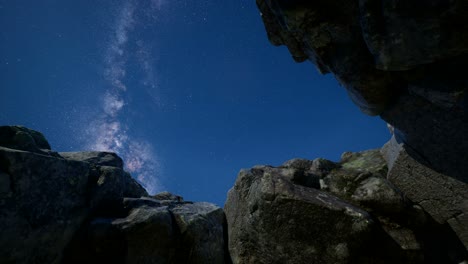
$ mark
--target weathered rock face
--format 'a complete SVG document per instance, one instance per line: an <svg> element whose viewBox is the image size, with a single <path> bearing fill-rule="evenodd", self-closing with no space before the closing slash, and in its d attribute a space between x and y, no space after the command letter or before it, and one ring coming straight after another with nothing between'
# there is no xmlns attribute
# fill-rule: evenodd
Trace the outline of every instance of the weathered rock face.
<svg viewBox="0 0 468 264"><path fill-rule="evenodd" d="M43 135L39 132L20 126L0 126L0 146L12 149L27 151L36 153L40 154L57 156L57 154L51 151L49 144Z"/></svg>
<svg viewBox="0 0 468 264"><path fill-rule="evenodd" d="M322 73L331 72L346 87L355 103L366 113L380 116L392 126L393 138L382 150L389 167L388 180L410 200L421 207L437 222L449 226L468 249L467 217L468 213L468 113L468 79L464 73L468 65L468 4L465 0L442 1L392 1L370 0L348 1L341 0L325 1L315 1L257 0L268 35L273 44L287 46L296 61L311 60ZM379 185L376 180L370 180L360 193ZM386 197L381 199L390 202Z"/></svg>
<svg viewBox="0 0 468 264"><path fill-rule="evenodd" d="M467 257L463 244L449 227L426 214L422 207L408 200L398 188L386 178L387 168L385 161L378 150L355 153L345 153L339 163L318 159L312 161L300 159L291 160L279 167L257 166L249 170L241 171L233 188L229 191L225 209L228 225L230 254L234 263L459 263Z"/></svg>
<svg viewBox="0 0 468 264"><path fill-rule="evenodd" d="M389 165L388 179L393 183L415 203L419 205L435 219L438 223L447 225L455 232L468 250L468 220L466 216L468 215L468 184L462 182L443 174L436 172L421 159L414 159L418 155L411 149L403 143L398 143L395 137L393 137L381 150Z"/></svg>
<svg viewBox="0 0 468 264"><path fill-rule="evenodd" d="M437 0L423 1L409 0L401 1L361 0L357 1L337 0L329 1L279 0L257 0L269 38L273 44L287 46L296 61L311 60L322 73L332 72L340 82L345 86L354 102L366 113L373 115L379 115L398 130L397 136L428 162L431 167L437 171L467 183L468 179L468 141L465 137L468 133L468 79L464 73L468 65L468 9L466 0L441 1Z"/></svg>
<svg viewBox="0 0 468 264"><path fill-rule="evenodd" d="M57 153L50 150L47 142L40 133L21 127L0 127L3 136L0 149L0 225L5 228L0 229L0 259L2 263L229 263L340 263L459 263L468 259L466 227L467 188L455 179L434 171L413 158L404 144L398 143L395 137L380 150L343 154L341 161L337 163L323 159L310 160L298 159L290 160L279 167L259 166L241 172L234 187L230 190L225 207L227 222L222 209L211 204L186 202L182 197L165 192L151 196L122 168L122 160L113 153L97 152Z"/></svg>
<svg viewBox="0 0 468 264"><path fill-rule="evenodd" d="M22 127L0 127L0 227L0 263L205 263L230 263L225 242L223 209L208 203L196 203L186 202L180 197L165 192L152 197L122 168L123 162L116 154L103 152L93 152L59 153L51 151L46 139L38 132Z"/></svg>
<svg viewBox="0 0 468 264"><path fill-rule="evenodd" d="M67 249L64 263L82 263L111 261L121 263L230 263L224 241L224 214L222 209L212 204L203 202L195 203L178 200L161 200L154 197L142 197L140 198L124 198L121 204L120 212L116 211L112 216L103 216L97 215L91 220L86 223Z"/></svg>
<svg viewBox="0 0 468 264"><path fill-rule="evenodd" d="M3 263L56 263L61 259L63 249L73 236L88 214L89 210L87 204L87 187L90 176L89 166L86 164L34 153L0 147L0 179L1 185L0 202L0 258Z"/></svg>

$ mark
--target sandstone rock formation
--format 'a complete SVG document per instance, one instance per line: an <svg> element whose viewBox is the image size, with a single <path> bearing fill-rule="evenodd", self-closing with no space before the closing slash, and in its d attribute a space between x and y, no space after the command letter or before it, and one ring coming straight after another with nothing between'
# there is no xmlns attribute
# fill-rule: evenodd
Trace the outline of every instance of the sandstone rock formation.
<svg viewBox="0 0 468 264"><path fill-rule="evenodd" d="M408 0L404 1L361 0L357 1L334 0L330 1L278 0L257 0L270 41L275 45L286 45L295 60L301 62L307 60L313 62L321 73L331 72L348 91L354 102L367 114L379 115L392 126L393 138L382 150L389 167L388 180L411 201L421 207L438 223L449 226L468 250L468 114L468 79L464 73L468 65L468 6L466 0L441 1L437 0L423 1Z"/></svg>
<svg viewBox="0 0 468 264"><path fill-rule="evenodd" d="M51 151L46 139L38 132L22 127L0 127L0 227L0 263L218 263L230 263L225 243L224 213L222 209L212 204L186 202L180 197L165 192L152 197L126 172L122 168L122 160L113 153L97 152L58 153Z"/></svg>

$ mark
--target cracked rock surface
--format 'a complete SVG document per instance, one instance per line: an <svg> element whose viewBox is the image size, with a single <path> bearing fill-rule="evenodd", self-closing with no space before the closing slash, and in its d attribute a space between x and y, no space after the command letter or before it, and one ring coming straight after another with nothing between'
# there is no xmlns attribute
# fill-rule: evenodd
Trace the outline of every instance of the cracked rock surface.
<svg viewBox="0 0 468 264"><path fill-rule="evenodd" d="M349 197L364 202L369 195L380 195L382 203L395 203L394 198L388 199L392 189L397 190L405 197L426 212L435 221L455 233L468 252L468 143L468 78L465 72L468 66L468 6L465 0L442 1L438 0L419 1L415 0L396 1L370 0L347 1L343 0L322 1L288 0L256 0L268 37L273 45L286 45L295 61L302 62L308 60L315 64L321 73L332 73L347 90L351 98L364 113L378 115L388 123L392 132L392 139L381 149L387 163L389 184L378 179L368 179L365 185ZM336 191L338 186L331 184L329 191ZM321 185L328 184L322 179ZM382 204L382 208L392 208Z"/></svg>
<svg viewBox="0 0 468 264"><path fill-rule="evenodd" d="M42 134L24 127L12 126L2 126L0 130L0 227L0 263L7 263L230 263L225 243L225 223L223 209L209 203L195 203L184 201L181 197L166 192L151 196L123 168L122 159L113 153L101 152L73 152L61 153L53 152Z"/></svg>
<svg viewBox="0 0 468 264"><path fill-rule="evenodd" d="M468 66L468 5L466 0L455 0L451 1L433 0L422 1L416 0L393 1L373 0L324 0L316 1L294 0L256 0L271 44L287 46L293 58L299 62L308 60L315 64L321 73L332 73L347 90L351 98L362 111L371 115L379 115L394 127L396 138L410 147L434 170L468 184L468 141L466 137L468 133L468 78L465 73Z"/></svg>
<svg viewBox="0 0 468 264"><path fill-rule="evenodd" d="M426 212L423 204L413 203L386 177L388 172L387 165L379 150L371 150L356 153L346 152L339 163L323 159L308 160L304 159L289 160L279 167L265 166L257 166L240 172L234 187L229 191L225 209L228 225L229 247L233 263L461 263L467 256L465 249L459 237L452 231L463 226L459 223L464 219L453 219L452 227L434 218ZM401 164L397 159L393 168Z"/></svg>

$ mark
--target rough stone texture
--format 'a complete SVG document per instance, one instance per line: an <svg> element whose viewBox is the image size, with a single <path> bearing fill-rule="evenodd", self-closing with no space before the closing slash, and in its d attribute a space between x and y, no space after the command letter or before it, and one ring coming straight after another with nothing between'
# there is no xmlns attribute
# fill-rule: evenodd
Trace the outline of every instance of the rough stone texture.
<svg viewBox="0 0 468 264"><path fill-rule="evenodd" d="M153 198L164 201L170 201L183 202L183 198L181 196L175 195L166 191L157 194L153 196Z"/></svg>
<svg viewBox="0 0 468 264"><path fill-rule="evenodd" d="M366 212L333 196L315 189L293 184L287 177L282 177L283 173L289 174L287 170L268 167L256 167L241 172L234 187L229 192L225 208L228 224L230 253L234 263L346 263L351 259L356 261L361 260L361 256L365 258L363 253L364 245L370 245L370 239L375 233L374 222Z"/></svg>
<svg viewBox="0 0 468 264"><path fill-rule="evenodd" d="M87 162L95 165L116 167L122 169L123 169L123 160L114 153L108 152L88 151L90 152L61 152L58 154L67 159Z"/></svg>
<svg viewBox="0 0 468 264"><path fill-rule="evenodd" d="M296 159L288 161L279 167L257 166L249 170L241 171L233 188L229 192L225 208L228 224L230 254L234 263L458 263L467 258L463 245L453 230L464 228L462 216L458 219L453 219L452 229L444 223L440 223L424 212L423 207L408 200L398 188L387 179L387 166L378 149L356 153L346 152L338 163L323 159L308 160ZM361 227L356 231L355 226Z"/></svg>
<svg viewBox="0 0 468 264"><path fill-rule="evenodd" d="M468 28L466 15L468 14L466 1L443 1L439 0L421 1L414 0L406 1L396 1L392 2L380 1L360 0L361 20L363 35L370 51L374 57L377 67L384 70L406 70L422 64L428 64L441 59L457 56L468 53Z"/></svg>
<svg viewBox="0 0 468 264"><path fill-rule="evenodd" d="M400 83L400 78L393 78L391 73L380 70L375 67L373 58L369 51L362 34L361 24L358 15L360 11L357 1L338 0L332 1L313 1L257 0L257 4L261 12L271 42L275 45L286 45L296 61L303 61L307 59L313 62L321 73L332 72L347 89L354 102L365 112L371 114L379 114L397 97L403 87Z"/></svg>
<svg viewBox="0 0 468 264"><path fill-rule="evenodd" d="M409 152L414 151L401 143L399 144L393 136L392 138L382 149L383 154L390 162L392 166L388 174L388 179L393 183L414 202L418 204L440 224L448 223L468 250L468 222L466 216L468 213L468 184L443 174L436 172L420 160L416 160L412 157L418 156L414 153L410 156Z"/></svg>
<svg viewBox="0 0 468 264"><path fill-rule="evenodd" d="M350 1L344 0L323 1L285 0L257 0L270 41L275 45L286 45L296 61L311 60L322 73L332 72L341 84L345 86L354 102L366 113L373 115L379 115L398 130L399 140L403 141L428 162L434 170L468 183L468 141L465 137L468 133L468 79L465 72L468 65L468 5L466 0L443 1L439 0L420 1L416 0L395 1L369 0Z"/></svg>
<svg viewBox="0 0 468 264"><path fill-rule="evenodd" d="M51 147L45 138L40 132L32 130L22 126L0 126L0 146L1 146L13 149L27 151L45 155L58 156L55 152L51 151Z"/></svg>
<svg viewBox="0 0 468 264"><path fill-rule="evenodd" d="M457 235L464 244L465 248L468 248L468 242L467 244L468 238L468 214L464 213L461 213L453 217L448 220L447 221L450 227Z"/></svg>
<svg viewBox="0 0 468 264"><path fill-rule="evenodd" d="M104 262L112 261L120 263L230 263L229 255L224 241L225 237L224 230L224 214L222 209L210 203L197 203L163 200L147 197L140 198L124 198L120 212L115 212L113 216L93 218L83 226L81 231L68 249L64 263L75 263Z"/></svg>
<svg viewBox="0 0 468 264"><path fill-rule="evenodd" d="M220 208L212 204L204 202L188 203L179 204L172 208L170 210L174 216L179 232L180 231L182 238L181 242L186 254L184 261L179 263L229 263L229 256L227 250L227 244L225 244L224 223L225 220L224 211Z"/></svg>
<svg viewBox="0 0 468 264"><path fill-rule="evenodd" d="M352 99L366 114L379 115L390 124L394 137L382 150L389 169L388 182L378 178L370 178L350 196L344 198L364 203L369 195L380 196L383 203L396 202L390 197L397 190L429 214L433 220L452 229L468 250L466 227L468 180L468 79L465 74L468 63L468 2L464 0L443 1L439 0L420 1L416 0L399 1L365 0L353 1L257 0L269 39L275 45L286 45L296 61L311 60L322 73L331 72L349 92ZM339 196L337 189L331 185L329 190ZM321 186L329 184L322 179ZM348 185L352 184L346 179Z"/></svg>
<svg viewBox="0 0 468 264"><path fill-rule="evenodd" d="M0 147L0 172L1 182L6 184L0 193L0 244L0 259L2 263L58 263L62 256L62 252L88 214L87 201L87 190L89 171L87 164L57 158L8 148Z"/></svg>
<svg viewBox="0 0 468 264"><path fill-rule="evenodd" d="M384 112L382 116L385 120L395 126L398 131L396 134L396 140L404 143L414 151L411 154L415 160L420 160L435 170L463 182L468 183L468 141L465 136L468 135L468 119L465 113L439 107L415 95L409 95L401 96L397 103Z"/></svg>
<svg viewBox="0 0 468 264"><path fill-rule="evenodd" d="M223 209L208 203L198 203L184 202L182 197L165 192L151 198L141 185L136 182L123 168L122 160L116 154L104 152L90 152L58 153L51 151L48 143L40 133L23 127L0 127L0 227L0 263L231 263L225 242L225 223Z"/></svg>
<svg viewBox="0 0 468 264"><path fill-rule="evenodd" d="M123 197L136 198L147 196L149 195L144 188L140 185L126 172L119 168L106 166L99 166L92 169L95 184L93 189L90 190L90 198L89 203L91 208L97 213L102 216L108 214L112 214L112 212L119 209Z"/></svg>
<svg viewBox="0 0 468 264"><path fill-rule="evenodd" d="M363 206L369 210L384 213L394 214L401 213L408 205L402 193L397 189L386 179L387 169L385 161L378 150L371 150L355 153L344 153L339 167L331 171L323 178L321 188L330 192L343 199L357 203L359 206Z"/></svg>

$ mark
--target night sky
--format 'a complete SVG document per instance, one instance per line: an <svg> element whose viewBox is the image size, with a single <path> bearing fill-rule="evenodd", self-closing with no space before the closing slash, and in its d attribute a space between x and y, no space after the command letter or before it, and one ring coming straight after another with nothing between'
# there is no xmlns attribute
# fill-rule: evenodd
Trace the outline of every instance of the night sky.
<svg viewBox="0 0 468 264"><path fill-rule="evenodd" d="M165 190L181 195L187 200L208 201L222 206L239 170L259 164L279 165L287 160L298 157L310 159L322 157L337 161L343 151L356 151L381 147L390 137L384 122L380 118L365 116L352 104L345 91L331 75L321 76L310 62L296 64L285 47L274 47L269 43L254 0L199 1L165 0L130 0L126 1L102 0L0 0L0 125L22 125L43 132L55 151L103 150L117 152L125 161L127 170L152 193Z"/></svg>

